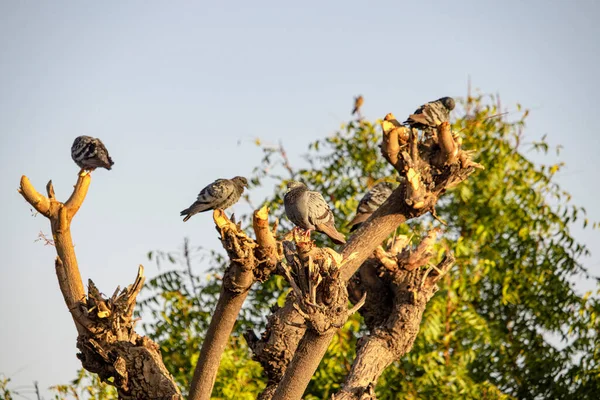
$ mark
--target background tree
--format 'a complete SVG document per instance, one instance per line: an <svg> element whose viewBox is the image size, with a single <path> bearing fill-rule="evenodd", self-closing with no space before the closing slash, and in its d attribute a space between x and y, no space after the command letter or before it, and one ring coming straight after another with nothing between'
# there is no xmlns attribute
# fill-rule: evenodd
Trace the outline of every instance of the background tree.
<svg viewBox="0 0 600 400"><path fill-rule="evenodd" d="M553 181L562 164L536 165L524 155L532 149L544 153L550 150L543 141L526 143L522 132L528 112L524 110L519 118L499 117L493 98L468 97L454 126L464 140L465 147L479 149L475 159L487 167L448 193L438 205L437 215L448 224L439 249L451 247L458 261L440 284L441 289L428 304L413 350L385 371L376 389L378 398L390 399L400 395L407 398L591 398L600 389L597 323L598 297L588 293L581 295L575 291L573 280L588 276L580 261L589 251L573 239L569 232L569 224L581 219L586 226L585 210L570 203L570 197ZM193 248L186 240L182 251L173 253L151 252L150 258L161 264L161 273L146 286L140 309L144 316L146 333L160 344L165 364L183 390L188 387L201 343L219 292L219 280L227 262L223 255ZM352 218L360 194L379 180L393 177L393 168L378 154L381 135L379 124L357 119L345 125L334 136L310 144L305 169L291 167L282 147L263 146L265 155L252 180L255 186L276 183L274 194L267 202L275 216L282 213L283 179L301 178L314 190L322 192L334 207L338 224ZM270 308L277 304L281 307L289 288L283 277L276 275L250 292L222 361L213 396L217 398L230 398L241 393L254 399L266 385L260 365L250 359L251 353L242 335L248 328L261 332ZM363 321L356 314L337 334L306 392L306 398L325 398L338 391L352 365L357 338L365 333ZM422 217L400 227L396 235L412 236L414 241L439 222L429 217ZM192 264L210 265L210 277L207 281L194 274ZM250 215L240 219L249 226Z"/></svg>

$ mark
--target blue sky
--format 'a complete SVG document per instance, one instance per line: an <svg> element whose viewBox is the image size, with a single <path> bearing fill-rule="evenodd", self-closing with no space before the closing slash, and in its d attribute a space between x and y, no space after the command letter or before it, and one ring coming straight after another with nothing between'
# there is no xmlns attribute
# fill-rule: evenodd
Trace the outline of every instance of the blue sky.
<svg viewBox="0 0 600 400"><path fill-rule="evenodd" d="M192 202L200 189L215 178L249 174L262 154L252 143L257 136L267 143L282 140L296 166L309 141L328 135L349 119L354 94L365 95L364 115L373 120L390 112L405 116L423 102L445 96L465 95L468 76L482 92L500 93L504 107L514 111L517 101L532 110L526 134L531 141L547 133L550 143L565 145L561 158L568 164L558 179L577 204L587 207L590 219L600 221L598 178L600 142L597 127L600 52L599 3L591 1L544 1L364 2L303 2L292 6L277 2L233 2L227 6L200 2L107 1L103 2L34 2L0 1L0 201L5 215L0 235L0 321L11 329L0 329L0 372L10 376L18 387L39 380L41 388L71 380L80 364L75 357L75 330L59 291L53 267L54 249L34 242L39 231L49 233L49 224L42 216L30 217L29 207L16 192L20 176L25 173L40 191L51 178L60 199L68 197L78 171L69 156L73 139L81 133L102 138L115 161L114 171L95 171L89 194L72 227L83 280L92 278L105 293L132 281L138 264L145 263L149 249L177 249L185 236L206 247L220 249L209 214L197 216L184 225L177 214ZM598 231L574 229L577 238L593 248L598 246ZM597 252L583 263L600 275L600 256ZM253 198L261 199L271 188L254 191ZM248 205L240 202L233 210L249 211ZM593 287L582 281L581 290Z"/></svg>

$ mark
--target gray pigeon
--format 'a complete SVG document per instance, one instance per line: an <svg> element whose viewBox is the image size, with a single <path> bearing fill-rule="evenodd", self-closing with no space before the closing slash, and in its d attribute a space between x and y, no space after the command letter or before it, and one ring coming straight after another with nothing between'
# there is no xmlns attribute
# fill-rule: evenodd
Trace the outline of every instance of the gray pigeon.
<svg viewBox="0 0 600 400"><path fill-rule="evenodd" d="M455 107L455 102L453 98L449 97L443 97L435 101L427 103L418 108L414 113L410 115L404 123L413 128L424 130L428 128L435 128L442 123L449 120L450 113Z"/></svg>
<svg viewBox="0 0 600 400"><path fill-rule="evenodd" d="M285 212L289 220L297 226L308 231L308 235L313 230L326 234L335 244L342 244L346 242L344 235L337 231L334 222L334 217L332 211L323 197L320 193L308 190L306 185L297 181L291 181L287 183L288 189L284 197Z"/></svg>
<svg viewBox="0 0 600 400"><path fill-rule="evenodd" d="M83 170L92 171L98 168L103 168L110 170L114 163L108 153L106 148L100 139L87 136L80 136L75 139L71 148L71 155L74 162Z"/></svg>
<svg viewBox="0 0 600 400"><path fill-rule="evenodd" d="M195 202L188 208L182 211L179 215L186 217L182 220L185 222L195 214L209 210L220 209L224 210L238 202L248 184L247 179L243 177L237 176L231 179L218 179L201 190Z"/></svg>
<svg viewBox="0 0 600 400"><path fill-rule="evenodd" d="M361 199L357 208L356 215L349 224L351 227L350 231L353 231L359 228L361 224L367 220L387 199L398 185L390 182L380 182L369 190Z"/></svg>

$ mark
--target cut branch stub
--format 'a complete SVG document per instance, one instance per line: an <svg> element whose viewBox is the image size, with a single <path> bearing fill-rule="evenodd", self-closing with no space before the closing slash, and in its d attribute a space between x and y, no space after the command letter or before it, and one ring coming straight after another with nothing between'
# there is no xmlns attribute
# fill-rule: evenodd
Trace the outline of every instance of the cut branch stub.
<svg viewBox="0 0 600 400"><path fill-rule="evenodd" d="M151 340L135 333L135 321L132 317L137 295L143 286L145 278L143 268L140 264L135 282L122 291L116 290L111 298L104 298L90 279L89 284L87 302L78 304L77 314L84 317L80 321L89 333L79 334L76 347L82 352L77 355L86 370L98 374L101 380L115 386L121 399L155 398L166 399L183 399L172 377L164 365L161 357L159 346Z"/></svg>
<svg viewBox="0 0 600 400"><path fill-rule="evenodd" d="M225 271L218 302L204 340L192 380L189 397L190 400L202 400L210 398L216 378L221 357L229 338L240 310L250 289L254 282L266 280L275 269L282 256L281 245L276 241L272 230L268 224L268 209L264 207L254 212L253 219L253 225L256 235L256 241L248 237L239 225L230 220L223 210L217 209L213 211L213 218L223 246L228 254L230 262Z"/></svg>
<svg viewBox="0 0 600 400"><path fill-rule="evenodd" d="M279 222L275 221L273 229L269 228L268 215L269 210L265 205L260 209L253 212L253 226L255 233L258 246L256 253L259 260L259 264L255 271L255 276L258 281L263 282L268 279L271 274L276 268L282 256L283 252L281 243L275 239L275 230Z"/></svg>
<svg viewBox="0 0 600 400"><path fill-rule="evenodd" d="M400 125L390 112L382 121L383 139L381 149L382 154L406 180L406 204L415 209L432 208L442 191L461 182L476 168L483 168L480 164L474 163L471 159L472 153L461 150L461 142L458 137L453 136L449 122L444 122L436 128L437 134L419 136L417 129L409 129Z"/></svg>
<svg viewBox="0 0 600 400"><path fill-rule="evenodd" d="M296 300L294 304L297 312L304 317L307 328L313 330L322 335L339 328L346 322L349 315L356 310L347 310L348 296L345 282L341 280L339 274L340 268L343 263L342 256L330 249L317 248L311 240L299 240L294 243L286 240L283 245L286 262L282 265L286 278L292 287Z"/></svg>
<svg viewBox="0 0 600 400"><path fill-rule="evenodd" d="M361 312L371 333L360 339L357 348L357 356L342 388L332 399L338 400L359 399L375 399L374 388L379 377L385 368L411 350L417 335L426 304L437 290L437 282L452 266L455 257L448 253L437 266L425 268L434 254L432 250L435 239L439 231L434 229L413 249L406 249L399 254L392 253L394 243L387 252L381 248L376 254L376 258L369 259L361 269L354 285L367 293L367 301ZM388 265L391 261L395 262L395 266Z"/></svg>
<svg viewBox="0 0 600 400"><path fill-rule="evenodd" d="M236 293L241 293L249 290L252 285L255 281L254 274L254 269L258 263L253 252L257 246L256 242L250 238L233 222L226 216L223 210L218 209L214 211L213 216L216 226L221 235L220 239L224 248L226 251L231 262L229 267L226 270L223 283L229 291Z"/></svg>

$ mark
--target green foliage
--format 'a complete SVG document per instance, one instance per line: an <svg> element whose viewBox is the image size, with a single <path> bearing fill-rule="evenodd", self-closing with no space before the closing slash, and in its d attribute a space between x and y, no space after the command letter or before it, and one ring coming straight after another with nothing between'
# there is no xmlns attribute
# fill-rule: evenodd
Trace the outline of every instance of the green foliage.
<svg viewBox="0 0 600 400"><path fill-rule="evenodd" d="M115 388L107 383L101 382L100 378L96 374L92 374L82 369L78 371L78 377L72 381L71 384L63 385L57 385L51 388L55 393L54 399L57 400L75 399L104 400L110 400L117 399L117 392Z"/></svg>
<svg viewBox="0 0 600 400"><path fill-rule="evenodd" d="M0 400L13 400L13 397L11 393L13 393L8 387L10 380L11 379L3 375L0 375Z"/></svg>
<svg viewBox="0 0 600 400"><path fill-rule="evenodd" d="M548 153L550 148L544 139L526 144L523 132L528 111L517 108L522 117L515 120L497 116L494 98L476 97L463 102L464 112L453 125L463 139L465 148L478 150L474 159L486 167L447 193L438 205L438 214L446 222L443 244L453 250L458 261L428 305L413 350L385 371L377 387L378 398L487 399L592 399L600 392L600 345L598 335L599 293L577 294L573 281L588 277L581 261L589 251L572 237L568 228L576 222L586 226L585 210L572 204L570 196L555 183L555 176L563 164L537 165L526 157L526 152ZM140 304L146 333L160 344L166 364L183 390L187 390L203 337L218 295L221 275L227 260L215 252L189 248L187 241L181 253L152 252L149 256L165 269L142 291L147 297ZM395 174L379 153L381 134L378 122L354 121L344 125L335 135L309 144L305 168L296 169L291 166L281 146L263 146L264 157L251 180L254 187L276 183L274 195L266 200L272 215L282 217L282 201L286 179L302 179L311 189L320 191L333 207L339 231L349 233L345 222L350 220L364 191L380 180L395 181ZM244 329L262 330L271 305L282 303L288 290L286 282L277 276L252 290L222 360L214 394L215 398L255 398L265 383L241 335ZM325 399L338 389L351 365L357 338L365 333L356 315L337 334L304 396L308 399ZM400 232L414 234L415 239L432 226L440 225L430 217L423 217L399 228ZM193 275L198 265L209 265L208 280ZM320 234L312 237L329 245ZM290 228L285 218L280 219L284 228Z"/></svg>

